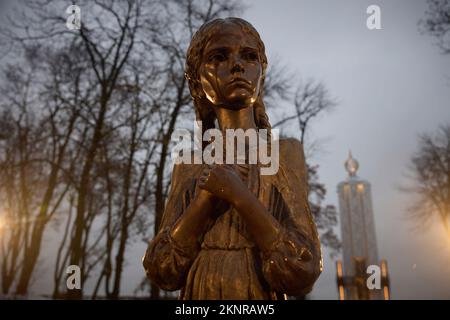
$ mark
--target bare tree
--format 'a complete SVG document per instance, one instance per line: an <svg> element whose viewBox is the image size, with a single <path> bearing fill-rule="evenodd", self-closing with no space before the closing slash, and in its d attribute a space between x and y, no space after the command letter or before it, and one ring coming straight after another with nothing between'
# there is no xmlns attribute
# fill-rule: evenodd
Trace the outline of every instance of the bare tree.
<svg viewBox="0 0 450 320"><path fill-rule="evenodd" d="M420 21L419 24L420 31L433 37L437 40L437 45L441 50L443 54L450 54L450 0L427 0L428 5L428 9L425 14L425 18Z"/></svg>
<svg viewBox="0 0 450 320"><path fill-rule="evenodd" d="M158 22L149 20L158 14L152 8L153 2L135 1L122 1L115 3L108 1L84 1L80 4L85 11L85 17L92 13L93 18L83 23L79 32L71 32L65 28L65 9L56 1L33 0L24 3L10 20L10 28L2 29L2 34L12 41L21 44L37 43L44 47L61 47L57 43L62 42L67 54L83 53L86 66L84 73L87 77L77 88L81 94L94 91L94 96L87 101L70 101L82 107L79 117L83 120L75 128L76 136L73 140L74 144L79 147L77 166L72 171L74 178L70 185L76 191L75 202L75 211L72 229L64 239L69 243L70 263L81 266L83 280L87 280L87 275L96 260L89 262L88 257L101 237L90 237L92 229L96 225L95 220L104 210L105 202L95 189L99 187L99 174L97 169L99 153L105 141L112 132L131 125L126 123L117 123L116 119L125 119L120 117L122 93L133 87L133 81L128 79L136 73L130 72L130 62L139 57L150 58L144 43L146 38L152 34L137 33L144 25L157 26ZM61 102L67 103L67 92L55 94ZM83 292L74 290L70 292L72 298L79 298ZM129 221L132 208L125 216L126 220L125 228L129 228ZM25 292L29 282L25 279L19 291ZM59 264L55 278L60 280L61 266ZM76 43L75 47L69 48L65 45L68 41ZM70 70L66 70L69 77L75 76ZM146 68L146 64L142 63L141 67ZM29 19L17 19L24 16ZM62 254L63 246L59 250ZM40 246L40 241L35 242Z"/></svg>
<svg viewBox="0 0 450 320"><path fill-rule="evenodd" d="M105 293L108 298L117 299L119 295L125 258L125 251L132 232L131 227L134 223L140 224L142 219L135 219L140 217L147 221L151 194L154 188L153 181L153 176L151 172L155 150L159 145L153 138L154 131L150 129L156 125L153 115L155 106L145 102L140 90L125 93L125 98L122 105L128 106L125 119L127 130L121 130L111 137L111 143L105 142L102 148L102 177L105 181L108 198L108 211L106 225L106 256L101 274L97 281L96 290L104 277ZM136 64L136 77L135 88L143 88L150 84L141 83L139 79L142 75ZM136 225L133 235L137 234L142 226ZM117 247L114 251L114 241L118 242ZM153 81L153 77L147 77L147 81ZM94 292L93 297L98 293Z"/></svg>
<svg viewBox="0 0 450 320"><path fill-rule="evenodd" d="M322 83L309 80L304 83L300 81L295 92L293 100L294 112L273 124L273 128L280 127L289 122L295 120L298 124L300 132L300 140L302 144L305 143L305 135L309 130L311 121L313 120L322 114L331 111L336 106L336 102L331 98L326 88Z"/></svg>
<svg viewBox="0 0 450 320"><path fill-rule="evenodd" d="M419 148L412 158L408 168L409 176L412 181L412 185L408 187L404 187L401 189L417 196L416 202L409 209L410 216L416 221L418 226L424 226L431 218L436 217L440 220L446 231L450 234L450 131L450 123L440 127L435 135L424 134L419 137Z"/></svg>
<svg viewBox="0 0 450 320"><path fill-rule="evenodd" d="M12 251L11 255L3 255L4 277L9 278L3 281L4 286L3 291L8 292L14 278L18 276L15 293L22 295L27 293L28 286L39 256L43 234L48 223L59 209L70 187L63 182L73 163L66 158L77 119L79 109L70 107L57 100L54 95L47 95L52 91L51 84L44 81L56 68L52 67L54 62L45 58L52 55L50 51L42 52L37 47L30 47L25 52L26 56L25 63L21 66L10 65L6 70L6 81L2 89L4 120L11 128L2 144L3 157L0 173L8 183L1 186L6 196L5 203L9 204L5 210L8 214L11 223L10 234L12 238L5 242L5 252ZM63 79L59 79L58 86L62 87L66 84ZM11 262L8 273L6 266L9 258Z"/></svg>

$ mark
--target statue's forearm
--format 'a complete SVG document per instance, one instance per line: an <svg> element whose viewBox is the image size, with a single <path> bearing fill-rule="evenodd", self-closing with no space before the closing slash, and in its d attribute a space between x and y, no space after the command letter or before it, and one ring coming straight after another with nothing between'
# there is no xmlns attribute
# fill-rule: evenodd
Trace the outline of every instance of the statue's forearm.
<svg viewBox="0 0 450 320"><path fill-rule="evenodd" d="M268 251L276 240L281 230L281 226L278 221L274 218L251 191L244 187L242 190L235 190L232 202L232 204L244 219L248 229L254 240L261 250Z"/></svg>
<svg viewBox="0 0 450 320"><path fill-rule="evenodd" d="M171 232L171 236L178 244L182 244L183 246L192 247L196 246L198 240L203 234L212 212L216 206L216 201L212 196L208 195L206 191L201 191L197 197L196 196L184 213L181 215L172 228Z"/></svg>

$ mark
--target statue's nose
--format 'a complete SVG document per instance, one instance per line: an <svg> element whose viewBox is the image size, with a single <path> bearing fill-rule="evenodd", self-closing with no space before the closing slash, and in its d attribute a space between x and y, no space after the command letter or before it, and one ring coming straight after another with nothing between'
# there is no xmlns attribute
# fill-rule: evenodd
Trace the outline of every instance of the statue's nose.
<svg viewBox="0 0 450 320"><path fill-rule="evenodd" d="M241 60L238 58L236 59L234 59L233 64L231 69L231 73L235 73L239 72L243 73L245 71Z"/></svg>

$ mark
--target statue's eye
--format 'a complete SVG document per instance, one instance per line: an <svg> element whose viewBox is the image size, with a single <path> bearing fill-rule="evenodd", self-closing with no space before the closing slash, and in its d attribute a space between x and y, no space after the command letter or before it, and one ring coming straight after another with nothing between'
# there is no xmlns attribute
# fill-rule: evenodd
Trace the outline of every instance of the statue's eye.
<svg viewBox="0 0 450 320"><path fill-rule="evenodd" d="M208 60L211 62L221 62L226 60L226 55L222 53L215 53L211 55Z"/></svg>
<svg viewBox="0 0 450 320"><path fill-rule="evenodd" d="M243 54L244 59L245 59L249 61L257 61L258 59L258 54L256 52L252 51L248 51Z"/></svg>

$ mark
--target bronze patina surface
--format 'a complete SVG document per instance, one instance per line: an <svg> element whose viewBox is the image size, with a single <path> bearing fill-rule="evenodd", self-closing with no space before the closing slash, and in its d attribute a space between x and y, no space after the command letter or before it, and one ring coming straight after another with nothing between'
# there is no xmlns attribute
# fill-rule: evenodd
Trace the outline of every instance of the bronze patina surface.
<svg viewBox="0 0 450 320"><path fill-rule="evenodd" d="M148 277L163 290L180 290L180 299L278 299L284 295L301 295L309 292L322 270L322 262L320 244L307 199L308 189L303 147L297 139L280 139L279 144L279 171L273 175L260 175L260 164L176 164L173 170L171 188L159 232L150 243L143 260L143 264ZM216 119L220 130L233 129L271 129L265 110L262 91L267 64L264 46L257 31L247 21L237 18L215 19L203 25L193 37L187 55L186 74L196 110L197 121L202 121L202 131L215 127Z"/></svg>

